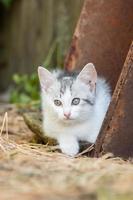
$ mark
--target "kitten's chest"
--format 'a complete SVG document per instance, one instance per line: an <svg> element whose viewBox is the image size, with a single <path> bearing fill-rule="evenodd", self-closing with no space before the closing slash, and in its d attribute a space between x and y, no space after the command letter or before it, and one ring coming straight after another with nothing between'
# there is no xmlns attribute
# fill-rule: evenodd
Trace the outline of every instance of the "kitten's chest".
<svg viewBox="0 0 133 200"><path fill-rule="evenodd" d="M79 140L88 140L91 136L94 131L93 132L93 128L90 123L87 122L82 124L83 123L79 124L77 124L71 125L73 124L68 125L64 124L64 125L60 123L54 122L50 123L52 122L49 120L45 120L44 123L44 128L47 135L56 139L58 139L60 136L61 135L73 136L77 138Z"/></svg>

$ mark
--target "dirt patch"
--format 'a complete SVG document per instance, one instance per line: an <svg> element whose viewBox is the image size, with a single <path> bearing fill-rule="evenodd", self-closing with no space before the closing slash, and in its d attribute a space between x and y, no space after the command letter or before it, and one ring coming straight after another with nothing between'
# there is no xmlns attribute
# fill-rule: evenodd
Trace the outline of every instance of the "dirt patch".
<svg viewBox="0 0 133 200"><path fill-rule="evenodd" d="M86 157L72 158L68 157L57 151L54 151L52 147L46 145L31 143L34 135L27 127L15 106L10 106L3 109L1 109L0 118L0 124L2 123L2 119L5 111L8 111L9 121L9 137L8 141L3 133L1 137L5 151L1 148L0 153L0 200L9 199L42 200L46 199L49 200L62 200L66 199L79 200L87 200L89 199L94 200L115 199L113 200L133 199L132 185L133 179L133 168L132 161L124 161L119 158L112 158L108 159L111 155L106 155L98 159Z"/></svg>

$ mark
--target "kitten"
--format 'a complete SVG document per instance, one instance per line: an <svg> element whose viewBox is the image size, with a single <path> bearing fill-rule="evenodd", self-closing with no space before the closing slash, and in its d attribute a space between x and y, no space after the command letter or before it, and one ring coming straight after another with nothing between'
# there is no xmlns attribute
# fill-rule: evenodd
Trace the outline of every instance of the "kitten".
<svg viewBox="0 0 133 200"><path fill-rule="evenodd" d="M47 136L57 139L61 150L64 153L71 156L75 156L79 151L79 141L87 141L91 143L95 143L101 127L104 118L110 102L111 96L109 87L104 79L97 77L97 73L93 64L89 62L82 70L78 75L66 75L61 71L55 71L52 73L46 69L42 67L38 67L38 71L42 93L42 99L43 121L43 128Z"/></svg>

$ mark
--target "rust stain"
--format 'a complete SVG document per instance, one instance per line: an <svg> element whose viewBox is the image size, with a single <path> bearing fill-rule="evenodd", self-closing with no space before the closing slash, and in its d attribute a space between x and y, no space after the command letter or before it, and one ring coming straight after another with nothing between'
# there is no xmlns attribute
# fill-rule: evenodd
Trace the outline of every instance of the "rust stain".
<svg viewBox="0 0 133 200"><path fill-rule="evenodd" d="M71 46L69 52L69 53L65 60L65 66L64 64L65 69L68 69L66 70L71 71L75 68L76 60L79 54L78 45L78 37L76 36L74 36L72 40Z"/></svg>
<svg viewBox="0 0 133 200"><path fill-rule="evenodd" d="M105 137L102 145L102 149L106 149L107 145L110 145L111 143L111 139L112 141L113 134L118 134L119 136L119 130L118 132L120 124L119 123L124 120L125 116L126 116L125 112L125 108L124 106L125 102L124 100L120 98L120 101L118 105L117 103L117 109L115 109L115 113L114 111L112 118L111 117L110 122L108 128L107 128Z"/></svg>
<svg viewBox="0 0 133 200"><path fill-rule="evenodd" d="M133 125L132 121L133 117L133 92L132 94L133 88L133 43L132 43L128 54L125 62L119 79L114 92L111 104L109 108L108 112L99 136L96 143L95 153L95 156L100 156L100 155L108 152L112 152L115 156L120 156L124 158L126 158L133 157L133 147L132 143L133 139Z"/></svg>
<svg viewBox="0 0 133 200"><path fill-rule="evenodd" d="M123 64L129 48L132 39L133 33L133 28L132 24L133 20L133 11L132 13L133 1L131 0L127 0L125 3L125 0L109 0L111 1L103 0L102 1L96 0L95 1L89 0L85 0L78 23L76 28L74 34L70 50L65 60L65 68L69 71L76 69L81 69L85 64L89 62L93 62L97 68L98 74L107 78L111 85L113 91L115 87L120 74L122 69Z"/></svg>

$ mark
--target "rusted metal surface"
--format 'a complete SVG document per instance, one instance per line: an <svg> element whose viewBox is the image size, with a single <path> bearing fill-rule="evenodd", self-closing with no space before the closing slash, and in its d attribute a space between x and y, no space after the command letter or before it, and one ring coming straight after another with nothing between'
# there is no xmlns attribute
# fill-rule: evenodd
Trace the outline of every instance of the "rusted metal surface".
<svg viewBox="0 0 133 200"><path fill-rule="evenodd" d="M99 74L105 76L110 82L112 86L112 89L114 89L121 71L126 56L130 45L132 40L133 32L133 0L108 0L110 1L104 0L85 0L85 2L75 31L69 53L65 61L65 68L70 71L81 68L88 62L92 62L95 64Z"/></svg>
<svg viewBox="0 0 133 200"><path fill-rule="evenodd" d="M133 157L133 43L132 43L125 62L119 79L114 92L111 104L104 122L100 133L96 143L95 152L95 156L99 156L99 155L104 153L111 152L116 156L119 156L125 158Z"/></svg>

